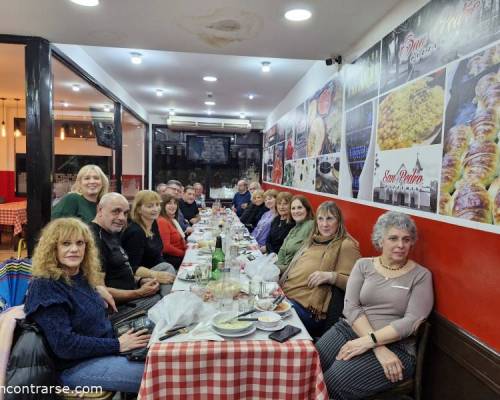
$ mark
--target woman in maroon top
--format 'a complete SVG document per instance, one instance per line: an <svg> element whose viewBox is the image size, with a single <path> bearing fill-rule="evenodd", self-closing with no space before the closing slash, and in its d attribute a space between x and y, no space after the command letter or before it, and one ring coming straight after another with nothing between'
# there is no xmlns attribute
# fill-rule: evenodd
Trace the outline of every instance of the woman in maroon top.
<svg viewBox="0 0 500 400"><path fill-rule="evenodd" d="M184 257L186 249L186 244L182 229L177 221L178 210L179 204L177 199L171 195L165 193L162 197L160 216L157 221L160 234L163 244L163 259L174 266L174 268L178 269Z"/></svg>

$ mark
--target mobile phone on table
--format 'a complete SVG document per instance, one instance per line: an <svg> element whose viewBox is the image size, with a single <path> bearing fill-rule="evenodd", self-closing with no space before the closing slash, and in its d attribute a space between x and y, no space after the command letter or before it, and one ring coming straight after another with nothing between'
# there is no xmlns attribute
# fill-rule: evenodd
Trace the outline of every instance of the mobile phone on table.
<svg viewBox="0 0 500 400"><path fill-rule="evenodd" d="M282 343L288 340L294 336L295 336L301 332L301 328L296 327L291 325L286 325L285 327L280 330L274 332L269 335L269 339L271 339L279 342Z"/></svg>

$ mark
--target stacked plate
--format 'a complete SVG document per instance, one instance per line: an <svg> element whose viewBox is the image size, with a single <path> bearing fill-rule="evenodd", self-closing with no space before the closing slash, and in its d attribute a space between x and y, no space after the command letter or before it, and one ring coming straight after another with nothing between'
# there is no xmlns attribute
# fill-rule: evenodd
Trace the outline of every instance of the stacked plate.
<svg viewBox="0 0 500 400"><path fill-rule="evenodd" d="M229 320L236 315L232 312L223 312L214 316L212 320L212 327L214 331L218 334L222 336L229 337L240 337L248 335L256 331L256 324L252 321L238 321L237 319Z"/></svg>

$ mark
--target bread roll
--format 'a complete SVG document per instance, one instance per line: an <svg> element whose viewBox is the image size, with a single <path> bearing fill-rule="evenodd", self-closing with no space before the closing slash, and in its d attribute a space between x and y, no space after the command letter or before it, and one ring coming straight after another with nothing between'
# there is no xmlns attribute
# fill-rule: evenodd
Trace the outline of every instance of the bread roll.
<svg viewBox="0 0 500 400"><path fill-rule="evenodd" d="M488 192L490 196L491 208L492 215L493 219L493 223L496 225L500 225L500 177L497 177L490 186Z"/></svg>
<svg viewBox="0 0 500 400"><path fill-rule="evenodd" d="M500 114L500 83L498 82L489 86L481 97L478 97L478 102L479 108L485 110L490 109L495 112L497 116Z"/></svg>
<svg viewBox="0 0 500 400"><path fill-rule="evenodd" d="M472 132L471 128L467 125L458 125L451 128L446 136L444 144L444 149L445 153L457 153L457 155L462 156L467 149L468 149L469 143L472 137Z"/></svg>
<svg viewBox="0 0 500 400"><path fill-rule="evenodd" d="M492 72L487 74L478 80L477 85L476 83L475 91L477 98L483 97L489 87L494 84L498 82L498 78L496 73Z"/></svg>
<svg viewBox="0 0 500 400"><path fill-rule="evenodd" d="M439 206L439 213L442 215L451 215L451 210L452 198L449 192L442 192L440 193Z"/></svg>
<svg viewBox="0 0 500 400"><path fill-rule="evenodd" d="M446 192L451 193L455 188L455 184L460 178L462 174L462 160L460 156L456 153L448 153L443 156L442 164L441 179L441 192L444 193Z"/></svg>
<svg viewBox="0 0 500 400"><path fill-rule="evenodd" d="M471 122L472 132L473 132L474 140L483 141L487 140L491 141L495 140L497 134L498 128L498 122L496 112L492 109L488 109L478 114Z"/></svg>
<svg viewBox="0 0 500 400"><path fill-rule="evenodd" d="M464 168L463 175L464 179L469 181L478 183L486 187L486 186L490 184L498 173L499 160L499 153L497 143L488 141L484 142L478 141L474 141L470 146L468 151L465 156L463 163Z"/></svg>
<svg viewBox="0 0 500 400"><path fill-rule="evenodd" d="M457 189L452 198L452 205L451 212L452 216L474 221L485 223L491 223L492 219L489 194L483 186L479 184L465 181L457 184Z"/></svg>

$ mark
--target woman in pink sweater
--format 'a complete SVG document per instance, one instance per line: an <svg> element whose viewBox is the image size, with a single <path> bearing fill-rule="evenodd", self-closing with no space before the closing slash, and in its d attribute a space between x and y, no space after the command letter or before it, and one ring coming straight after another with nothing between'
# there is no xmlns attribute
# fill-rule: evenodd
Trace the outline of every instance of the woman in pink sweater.
<svg viewBox="0 0 500 400"><path fill-rule="evenodd" d="M157 221L160 234L163 244L163 258L169 263L173 265L175 269L178 269L184 257L186 249L186 244L182 229L177 221L178 207L178 200L171 195L165 193L162 197L160 216Z"/></svg>

